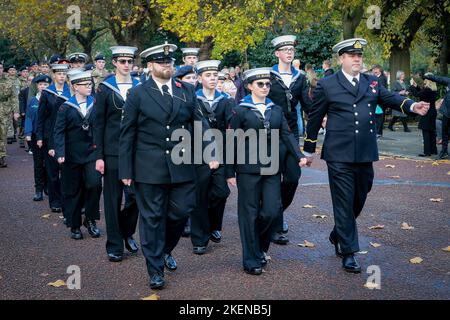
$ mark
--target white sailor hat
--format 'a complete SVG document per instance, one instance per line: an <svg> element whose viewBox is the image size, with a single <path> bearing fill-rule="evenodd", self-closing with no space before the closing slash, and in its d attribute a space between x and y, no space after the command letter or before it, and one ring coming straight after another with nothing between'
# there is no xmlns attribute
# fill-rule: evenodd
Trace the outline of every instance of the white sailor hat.
<svg viewBox="0 0 450 320"><path fill-rule="evenodd" d="M282 47L285 46L295 46L296 44L296 36L294 35L283 35L285 36L280 36L273 39L271 42L275 50L277 50Z"/></svg>
<svg viewBox="0 0 450 320"><path fill-rule="evenodd" d="M333 46L332 50L339 55L341 55L344 53L361 53L363 52L363 48L367 45L367 41L365 39L361 38L353 38L351 39L347 39L340 42Z"/></svg>
<svg viewBox="0 0 450 320"><path fill-rule="evenodd" d="M221 62L222 61L216 60L203 60L205 61L200 61L195 64L195 68L196 68L198 74L200 74L207 71L217 71L219 70L219 66Z"/></svg>
<svg viewBox="0 0 450 320"><path fill-rule="evenodd" d="M51 67L52 71L55 72L67 72L69 69L69 65L65 64L60 64L56 63L58 64L52 64Z"/></svg>
<svg viewBox="0 0 450 320"><path fill-rule="evenodd" d="M218 75L218 79L221 80L226 80L226 76L225 73L221 72L219 72Z"/></svg>
<svg viewBox="0 0 450 320"><path fill-rule="evenodd" d="M172 44L165 43L165 44L160 45L149 48L143 51L140 55L144 60L148 62L153 61L173 61L173 53L177 48L177 46Z"/></svg>
<svg viewBox="0 0 450 320"><path fill-rule="evenodd" d="M85 68L72 68L68 70L67 75L69 78L70 80L70 77L78 73L86 71L85 70Z"/></svg>
<svg viewBox="0 0 450 320"><path fill-rule="evenodd" d="M139 48L128 46L114 46L110 48L110 49L112 53L112 57L114 58L119 57L126 57L135 58L135 53L138 49Z"/></svg>
<svg viewBox="0 0 450 320"><path fill-rule="evenodd" d="M198 48L181 48L181 50L183 54L183 56L198 56L199 52L200 49Z"/></svg>
<svg viewBox="0 0 450 320"><path fill-rule="evenodd" d="M80 61L83 62L87 62L88 60L88 55L84 53L82 53L76 52L78 53L73 53L68 56L68 60L72 63Z"/></svg>
<svg viewBox="0 0 450 320"><path fill-rule="evenodd" d="M73 73L69 75L69 79L72 85L73 84L74 84L86 81L92 81L92 72L90 69L89 71L85 71Z"/></svg>
<svg viewBox="0 0 450 320"><path fill-rule="evenodd" d="M243 73L243 79L248 83L250 83L256 80L261 79L270 79L271 75L271 70L273 69L266 67L262 67L264 68L257 68L248 70Z"/></svg>

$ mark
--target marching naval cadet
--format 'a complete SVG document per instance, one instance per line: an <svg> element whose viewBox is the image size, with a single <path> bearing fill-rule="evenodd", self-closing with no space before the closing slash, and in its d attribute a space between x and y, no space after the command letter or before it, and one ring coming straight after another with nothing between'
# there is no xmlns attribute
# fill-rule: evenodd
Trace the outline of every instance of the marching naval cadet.
<svg viewBox="0 0 450 320"><path fill-rule="evenodd" d="M268 172L263 172L262 168L270 166L263 164L258 151L257 163L253 164L250 156L252 147L249 143L245 143L245 163L236 163L236 146L234 164L227 164L226 171L229 184L238 188L238 220L242 247L244 272L253 275L262 275L262 268L267 264L266 255L270 245L272 235L276 230L276 220L282 210L281 193L281 185L280 167L271 168ZM247 95L234 110L230 123L230 130L242 129L246 132L251 129L255 130L258 147L261 139L267 138L267 150L272 150L272 144L280 145L284 143L289 151L297 160L297 166L305 166L307 160L300 151L297 140L290 130L281 107L274 104L268 97L271 86L271 68L256 68L244 72L244 80L251 94ZM278 130L282 142L272 137L272 131ZM274 157L282 157L281 148L278 155L270 154L274 164Z"/></svg>
<svg viewBox="0 0 450 320"><path fill-rule="evenodd" d="M51 64L53 76L53 83L42 91L41 98L39 102L37 129L36 133L37 145L43 152L45 163L45 168L47 180L49 203L52 212L58 213L62 211L63 205L60 177L60 167L55 156L55 146L53 133L59 108L64 102L68 101L71 96L70 88L66 82L68 69L68 64Z"/></svg>
<svg viewBox="0 0 450 320"><path fill-rule="evenodd" d="M193 163L174 164L172 152L182 155L187 151L183 148L178 152L172 149L182 141L181 137L176 141L171 140L172 132L177 129L189 129L192 137L193 121L205 122L199 109L194 87L189 84L173 79L174 69L172 56L177 47L167 43L144 50L140 55L147 63L151 76L146 82L130 90L124 108L124 115L121 128L119 152L119 175L125 185L129 186L134 182L136 198L140 215L139 229L142 249L146 262L152 289L161 289L165 286L164 266L172 272L177 268L176 260L172 255L172 251L178 243L186 221L196 204L195 185L195 169ZM216 169L219 165L216 160L209 163L211 169Z"/></svg>
<svg viewBox="0 0 450 320"><path fill-rule="evenodd" d="M85 219L82 223L88 230L91 237L96 238L100 237L100 232L96 225L96 220L100 220L99 211L99 203L102 189L100 173L95 170L95 148L92 130L95 115L94 104L94 99L91 95L92 83L92 75L90 71L73 73L70 78L75 94L67 101L62 104L58 111L54 131L54 138L55 156L62 167L62 190L64 202L64 214L67 221L67 225L71 230L71 238L77 240L84 238L80 229L82 222L81 213L83 206L85 209Z"/></svg>
<svg viewBox="0 0 450 320"><path fill-rule="evenodd" d="M272 40L275 55L278 59L278 64L274 65L272 69L271 88L268 98L282 108L288 123L296 139L299 140L298 117L296 107L300 101L302 108L307 114L310 108L311 101L308 95L308 87L306 77L292 66L292 62L295 56L296 36L290 35L278 36ZM283 221L283 214L293 201L301 174L301 169L297 164L297 160L291 153L287 152L284 145L280 145L283 150L284 157L282 161L282 175L281 192L283 209L277 221L278 225L277 231L274 235L273 242L277 244L285 244L289 241L287 236L288 228L287 222Z"/></svg>
<svg viewBox="0 0 450 320"><path fill-rule="evenodd" d="M221 234L224 211L227 198L230 193L226 180L225 169L223 164L217 169L211 170L207 163L196 165L197 183L197 205L191 216L191 239L193 246L193 253L201 255L205 253L209 240L219 244L222 238ZM195 66L202 88L196 92L202 112L208 122L210 129L219 129L225 142L225 133L232 115L231 111L235 106L234 100L216 90L218 78L218 68L221 61L215 60L207 60L198 62ZM224 147L222 153L225 160Z"/></svg>
<svg viewBox="0 0 450 320"><path fill-rule="evenodd" d="M314 92L314 100L309 116L304 143L304 152L308 159L308 166L313 162L312 155L315 151L318 133L324 116L327 115L326 132L321 157L327 163L335 226L329 237L330 242L334 245L336 255L342 258L342 266L345 271L353 273L361 273L361 267L354 257L354 253L360 250L359 245L356 221L362 210L368 194L372 187L374 175L373 162L378 160L377 135L375 116L375 110L378 104L384 108L388 107L406 113L416 113L422 115L427 113L430 104L423 102L416 102L389 91L382 85L377 77L361 73L363 62L363 49L367 43L366 39L358 38L343 40L333 47L333 51L338 54L342 69L336 73L320 80Z"/></svg>
<svg viewBox="0 0 450 320"><path fill-rule="evenodd" d="M123 258L124 246L130 253L136 253L139 248L133 236L136 230L138 218L137 206L133 197L132 203L127 203L127 210L121 210L122 198L124 186L119 178L118 163L119 147L120 125L128 90L139 85L139 81L130 76L137 48L126 46L115 46L110 48L112 52L112 62L116 69L115 75L109 77L103 82L98 85L94 106L96 114L94 125L94 143L96 147L96 168L104 177L104 203L107 238L106 247L108 258L111 262L120 262Z"/></svg>
<svg viewBox="0 0 450 320"><path fill-rule="evenodd" d="M70 67L73 69L80 68L84 68L88 60L88 55L84 53L81 53L78 52L68 55L68 59L70 63Z"/></svg>
<svg viewBox="0 0 450 320"><path fill-rule="evenodd" d="M29 103L27 109L25 125L25 132L26 139L30 145L33 155L34 176L35 184L35 194L32 201L43 201L43 192L46 182L44 164L44 156L43 151L37 144L37 136L36 138L38 119L38 111L43 90L49 86L52 80L48 75L41 75L33 79L37 86L38 92Z"/></svg>

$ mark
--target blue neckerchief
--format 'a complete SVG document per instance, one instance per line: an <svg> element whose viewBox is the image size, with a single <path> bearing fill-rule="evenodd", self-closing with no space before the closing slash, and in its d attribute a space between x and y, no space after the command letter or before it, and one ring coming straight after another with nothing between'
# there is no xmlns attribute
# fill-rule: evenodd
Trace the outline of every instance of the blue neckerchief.
<svg viewBox="0 0 450 320"><path fill-rule="evenodd" d="M242 99L239 105L240 106L248 107L249 108L254 111L256 115L260 118L262 117L261 113L254 103L251 95L249 94ZM272 108L275 104L268 98L266 98L265 101L266 109L264 115L265 120L268 121L270 120L271 112L272 112Z"/></svg>
<svg viewBox="0 0 450 320"><path fill-rule="evenodd" d="M58 94L55 83L53 83L48 87L43 90L46 91L57 96L62 98L67 101L71 96L70 89L67 83L64 83L63 89L63 93L60 95Z"/></svg>
<svg viewBox="0 0 450 320"><path fill-rule="evenodd" d="M116 76L114 75L115 76L111 76L104 80L102 83L103 84L115 92L122 98L122 96L116 80ZM132 88L140 84L140 81L136 79L133 77L131 77L132 83Z"/></svg>
<svg viewBox="0 0 450 320"><path fill-rule="evenodd" d="M297 70L292 66L291 67L291 71L292 75L291 86L297 79L297 78L301 75L299 71ZM274 65L271 72L281 79L282 79L281 75L279 71L279 65L277 64L275 65Z"/></svg>
<svg viewBox="0 0 450 320"><path fill-rule="evenodd" d="M198 99L203 101L211 106L212 111L214 111L216 106L219 101L225 98L225 96L219 92L220 91L215 90L214 95L214 99L210 104L210 102L205 96L202 89L198 89L196 93Z"/></svg>
<svg viewBox="0 0 450 320"><path fill-rule="evenodd" d="M224 97L228 99L231 98L231 95L227 93L222 91L221 93Z"/></svg>
<svg viewBox="0 0 450 320"><path fill-rule="evenodd" d="M94 99L92 96L88 96L87 98L86 105L87 105L86 110L86 116L85 116L81 113L81 109L76 99L76 97L74 94L65 104L70 106L76 109L79 113L82 118L89 117L89 116L93 109L94 103Z"/></svg>

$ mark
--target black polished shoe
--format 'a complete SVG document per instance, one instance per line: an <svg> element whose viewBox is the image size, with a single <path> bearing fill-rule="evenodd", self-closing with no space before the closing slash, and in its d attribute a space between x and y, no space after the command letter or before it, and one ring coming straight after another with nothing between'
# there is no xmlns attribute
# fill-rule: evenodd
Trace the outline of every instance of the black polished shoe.
<svg viewBox="0 0 450 320"><path fill-rule="evenodd" d="M77 240L79 240L83 239L83 236L81 231L80 228L71 228L71 238Z"/></svg>
<svg viewBox="0 0 450 320"><path fill-rule="evenodd" d="M285 221L283 221L282 232L283 234L287 234L289 229L288 223Z"/></svg>
<svg viewBox="0 0 450 320"><path fill-rule="evenodd" d="M289 241L289 240L286 235L282 234L281 232L278 232L274 234L271 241L276 244L282 245L286 245Z"/></svg>
<svg viewBox="0 0 450 320"><path fill-rule="evenodd" d="M153 289L161 289L164 287L165 281L164 282L164 277L158 274L153 274L155 275L151 276L150 283L150 288Z"/></svg>
<svg viewBox="0 0 450 320"><path fill-rule="evenodd" d="M256 275L261 275L262 273L262 269L261 267L257 267L255 268L244 268L244 270L247 274Z"/></svg>
<svg viewBox="0 0 450 320"><path fill-rule="evenodd" d="M60 213L62 212L62 208L58 207L52 207L51 210L51 212L56 213Z"/></svg>
<svg viewBox="0 0 450 320"><path fill-rule="evenodd" d="M177 264L175 258L170 254L165 254L164 259L164 264L166 268L172 271L176 270L177 268Z"/></svg>
<svg viewBox="0 0 450 320"><path fill-rule="evenodd" d="M388 125L388 129L391 131L395 131L395 129L393 127L389 126Z"/></svg>
<svg viewBox="0 0 450 320"><path fill-rule="evenodd" d="M220 243L221 241L222 236L220 231L219 230L216 230L212 231L212 232L210 236L210 240L216 243Z"/></svg>
<svg viewBox="0 0 450 320"><path fill-rule="evenodd" d="M354 254L347 254L349 255L345 255L342 260L343 267L346 272L353 273L359 273L361 272L361 268L359 264L356 260L354 256Z"/></svg>
<svg viewBox="0 0 450 320"><path fill-rule="evenodd" d="M1 157L0 160L0 168L6 168L7 166L6 160L5 157Z"/></svg>
<svg viewBox="0 0 450 320"><path fill-rule="evenodd" d="M437 157L436 160L446 159L449 158L449 155L447 151L445 150L441 150L441 151Z"/></svg>
<svg viewBox="0 0 450 320"><path fill-rule="evenodd" d="M42 201L44 200L43 198L43 194L41 190L40 192L36 192L33 198L33 201Z"/></svg>
<svg viewBox="0 0 450 320"><path fill-rule="evenodd" d="M120 254L115 254L109 253L108 256L109 261L112 262L121 262L123 260L123 256Z"/></svg>
<svg viewBox="0 0 450 320"><path fill-rule="evenodd" d="M85 219L83 223L83 227L84 226L87 228L88 232L92 238L96 238L100 237L100 230L97 228L95 220L93 221L89 221Z"/></svg>
<svg viewBox="0 0 450 320"><path fill-rule="evenodd" d="M130 252L133 253L137 253L139 249L139 247L137 243L134 239L133 237L129 237L125 239L124 240L125 244L125 248Z"/></svg>
<svg viewBox="0 0 450 320"><path fill-rule="evenodd" d="M420 154L417 156L422 157L428 157L432 155L430 154Z"/></svg>
<svg viewBox="0 0 450 320"><path fill-rule="evenodd" d="M408 128L404 129L404 132L410 132L412 131Z"/></svg>
<svg viewBox="0 0 450 320"><path fill-rule="evenodd" d="M186 224L183 231L182 236L183 237L189 237L191 232L190 224Z"/></svg>
<svg viewBox="0 0 450 320"><path fill-rule="evenodd" d="M342 258L343 256L339 243L337 240L337 239L334 238L332 233L330 233L329 240L332 245L334 245L335 249L335 255Z"/></svg>
<svg viewBox="0 0 450 320"><path fill-rule="evenodd" d="M193 249L193 253L199 255L205 254L206 252L206 248L208 247L204 246L194 246Z"/></svg>

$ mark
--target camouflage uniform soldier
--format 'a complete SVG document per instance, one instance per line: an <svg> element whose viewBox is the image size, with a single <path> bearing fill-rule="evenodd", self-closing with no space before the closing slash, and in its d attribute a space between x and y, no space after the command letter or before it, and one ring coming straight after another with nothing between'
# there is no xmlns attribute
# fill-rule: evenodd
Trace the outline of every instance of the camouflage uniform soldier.
<svg viewBox="0 0 450 320"><path fill-rule="evenodd" d="M7 130L8 122L12 122L10 121L13 111L14 113L14 117L18 119L18 100L17 89L15 84L12 80L7 77L3 76L3 65L0 64L0 168L3 168L7 166L5 158L6 156L6 150Z"/></svg>
<svg viewBox="0 0 450 320"><path fill-rule="evenodd" d="M7 78L13 83L15 90L17 98L15 101L17 102L17 106L14 106L13 109L17 114L19 111L18 100L18 96L20 89L20 85L19 80L17 77L17 70L15 65L10 65L7 69ZM13 117L12 113L7 124L7 143L9 144L17 141L16 138L17 131L18 125L18 118L14 117Z"/></svg>
<svg viewBox="0 0 450 320"><path fill-rule="evenodd" d="M105 56L102 54L97 54L94 60L95 60L95 68L92 73L92 75L94 82L96 88L97 88L99 84L103 82L108 75L110 74L106 68L105 67L106 62L105 60Z"/></svg>

